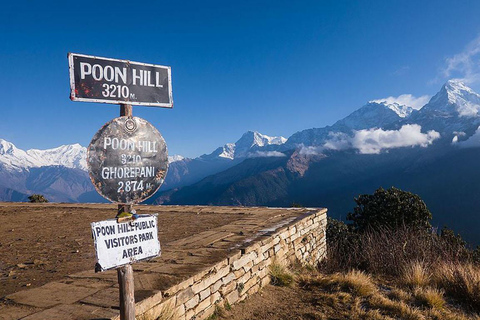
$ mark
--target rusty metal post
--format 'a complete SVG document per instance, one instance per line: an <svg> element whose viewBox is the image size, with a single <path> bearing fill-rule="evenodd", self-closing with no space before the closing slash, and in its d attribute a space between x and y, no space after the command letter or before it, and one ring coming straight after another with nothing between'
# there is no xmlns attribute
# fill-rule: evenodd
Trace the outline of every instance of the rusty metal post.
<svg viewBox="0 0 480 320"><path fill-rule="evenodd" d="M120 107L120 116L123 116L132 117L132 105L125 104L121 104ZM117 216L123 212L131 212L133 208L133 206L132 205L124 204L118 204Z"/></svg>
<svg viewBox="0 0 480 320"><path fill-rule="evenodd" d="M122 320L135 320L135 309L134 286L134 282L133 269L131 264L128 264L117 269L117 273L119 286L120 318ZM120 116L125 116L132 117L132 105L122 104L120 106ZM132 205L118 204L118 210L117 214L120 214L122 212L132 212Z"/></svg>
<svg viewBox="0 0 480 320"><path fill-rule="evenodd" d="M120 116L123 116L132 117L132 105L126 104L120 104ZM123 212L131 212L132 208L133 209L132 205L120 204L118 204L118 210L117 215Z"/></svg>
<svg viewBox="0 0 480 320"><path fill-rule="evenodd" d="M126 104L121 104L120 107L120 116L123 116L132 117L132 105Z"/></svg>

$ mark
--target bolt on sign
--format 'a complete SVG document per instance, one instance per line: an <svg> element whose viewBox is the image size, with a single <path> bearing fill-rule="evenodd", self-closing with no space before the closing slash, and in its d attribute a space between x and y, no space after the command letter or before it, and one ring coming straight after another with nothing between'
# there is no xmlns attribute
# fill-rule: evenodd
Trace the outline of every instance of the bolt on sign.
<svg viewBox="0 0 480 320"><path fill-rule="evenodd" d="M100 195L113 202L125 204L135 204L145 200L153 195L162 185L168 169L168 160L166 143L158 130L146 120L136 117L118 117L105 124L94 136L87 150L87 165L91 180Z"/></svg>
<svg viewBox="0 0 480 320"><path fill-rule="evenodd" d="M97 261L97 270L103 271L123 265L158 256L160 253L160 243L158 239L158 234L157 215L142 215L134 221L129 223L117 223L115 219L91 223L92 232L96 249Z"/></svg>
<svg viewBox="0 0 480 320"><path fill-rule="evenodd" d="M105 103L139 105L172 108L173 104L171 80L171 67L141 63L124 60L113 59L77 54L73 53L69 53L70 83L71 92L69 97L74 101L98 102Z"/></svg>

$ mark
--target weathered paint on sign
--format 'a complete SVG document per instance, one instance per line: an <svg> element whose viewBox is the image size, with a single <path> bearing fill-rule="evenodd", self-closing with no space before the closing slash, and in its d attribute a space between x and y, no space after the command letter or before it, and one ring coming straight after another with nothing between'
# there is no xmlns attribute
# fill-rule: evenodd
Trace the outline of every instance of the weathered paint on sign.
<svg viewBox="0 0 480 320"><path fill-rule="evenodd" d="M154 106L172 108L173 104L171 78L171 67L134 62L125 60L112 59L78 54L69 53L68 57L69 61L70 81L71 92L70 96L71 100L78 101Z"/></svg>
<svg viewBox="0 0 480 320"><path fill-rule="evenodd" d="M162 184L166 175L168 167L168 160L166 143L158 130L146 120L136 117L118 117L105 124L94 136L87 150L87 164L91 180L99 194L111 201L119 203L130 204L138 203L152 196Z"/></svg>
<svg viewBox="0 0 480 320"><path fill-rule="evenodd" d="M158 239L157 215L142 215L132 222L117 223L114 219L91 223L92 232L96 249L97 265L96 270L103 271L138 261L159 256L161 254L160 243Z"/></svg>

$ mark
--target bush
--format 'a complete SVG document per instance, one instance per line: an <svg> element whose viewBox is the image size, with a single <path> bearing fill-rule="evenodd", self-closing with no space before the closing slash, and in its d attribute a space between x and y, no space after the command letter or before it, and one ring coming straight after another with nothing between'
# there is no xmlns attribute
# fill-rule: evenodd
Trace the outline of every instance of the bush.
<svg viewBox="0 0 480 320"><path fill-rule="evenodd" d="M327 242L331 243L336 242L343 242L347 240L351 235L348 225L341 221L328 217L327 218L327 223L326 236Z"/></svg>
<svg viewBox="0 0 480 320"><path fill-rule="evenodd" d="M34 194L28 197L31 203L47 203L49 202L43 195L39 194Z"/></svg>
<svg viewBox="0 0 480 320"><path fill-rule="evenodd" d="M440 235L442 239L442 240L451 245L452 247L465 248L467 244L465 240L464 241L460 234L455 234L455 232L447 227L448 226L444 226L441 231Z"/></svg>
<svg viewBox="0 0 480 320"><path fill-rule="evenodd" d="M480 261L480 248L474 252L468 250L466 243L461 237L448 228L444 227L440 234L433 232L429 221L433 217L424 202L416 195L392 187L387 190L380 188L372 195L363 195L356 199L357 205L354 210L347 218L353 221L352 225L333 219L328 219L326 232L327 244L327 259L321 264L327 272L347 271L357 269L380 275L385 275L401 277L408 273L412 276L416 276L415 272L422 271L417 267L421 263L422 270L429 270L434 266L444 262L459 263L471 261Z"/></svg>
<svg viewBox="0 0 480 320"><path fill-rule="evenodd" d="M328 217L327 220L326 236L327 244L327 252L328 258L324 261L323 266L330 272L334 272L338 270L345 270L351 268L360 268L363 260L361 257L357 256L361 251L360 247L361 243L359 234L351 231L348 225L341 221Z"/></svg>
<svg viewBox="0 0 480 320"><path fill-rule="evenodd" d="M472 254L466 249L452 244L436 234L428 233L405 227L401 227L395 230L391 229L371 230L363 232L348 232L345 241L335 241L327 242L327 258L323 264L327 272L347 271L353 269L358 269L377 274L396 276L402 276L407 268L413 263L420 260L427 269L442 262L461 262L469 260Z"/></svg>
<svg viewBox="0 0 480 320"><path fill-rule="evenodd" d="M304 206L299 203L295 202L292 202L290 206L290 207L295 208L304 208Z"/></svg>
<svg viewBox="0 0 480 320"><path fill-rule="evenodd" d="M347 220L353 221L353 226L356 231L364 231L368 229L378 230L383 228L396 229L402 226L426 229L431 228L430 220L432 219L432 215L425 204L418 195L392 187L386 190L382 188L377 189L373 195L365 194L354 199L357 205L352 213L347 214Z"/></svg>

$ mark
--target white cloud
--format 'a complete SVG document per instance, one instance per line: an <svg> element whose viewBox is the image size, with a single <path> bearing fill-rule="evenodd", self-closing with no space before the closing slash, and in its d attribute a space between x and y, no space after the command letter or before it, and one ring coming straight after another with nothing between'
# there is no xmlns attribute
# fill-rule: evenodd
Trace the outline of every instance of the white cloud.
<svg viewBox="0 0 480 320"><path fill-rule="evenodd" d="M249 153L248 156L249 158L266 157L283 157L287 156L283 153L276 151L255 151L257 152Z"/></svg>
<svg viewBox="0 0 480 320"><path fill-rule="evenodd" d="M459 132L455 131L453 132L454 136L452 140L452 144L456 144L459 140L459 137L462 137L466 135L466 133L464 132Z"/></svg>
<svg viewBox="0 0 480 320"><path fill-rule="evenodd" d="M410 147L417 146L426 147L431 144L440 137L439 133L432 130L425 133L421 133L421 126L416 124L404 125L398 130L386 130L374 128L356 131L354 131L354 135L353 137L343 134L331 134L332 138L328 140L324 145L324 148L336 150L341 150L349 148L357 149L362 154L379 154L382 150L403 147Z"/></svg>
<svg viewBox="0 0 480 320"><path fill-rule="evenodd" d="M417 110L421 109L424 105L428 103L430 96L426 95L421 96L417 98L411 94L403 94L397 97L390 96L386 98L373 100L372 101L377 103L386 102L389 104L397 103L401 105L405 105Z"/></svg>
<svg viewBox="0 0 480 320"><path fill-rule="evenodd" d="M446 58L446 67L442 71L442 75L447 78L455 77L459 77L463 82L468 83L474 83L480 81L480 35L468 44L462 52L456 54L451 57Z"/></svg>
<svg viewBox="0 0 480 320"><path fill-rule="evenodd" d="M305 146L302 144L296 146L299 148L299 154L304 155L318 155L322 153L325 148L324 147L312 146Z"/></svg>
<svg viewBox="0 0 480 320"><path fill-rule="evenodd" d="M335 150L344 150L350 148L351 148L351 137L344 133L340 132L329 132L329 135L328 133L329 138L325 143L323 147L326 149Z"/></svg>
<svg viewBox="0 0 480 320"><path fill-rule="evenodd" d="M454 138L454 139L457 138L456 141L452 141L452 143L456 143L457 144L461 147L467 148L480 147L480 127L478 127L475 133L467 139L468 140L458 142L457 134Z"/></svg>

